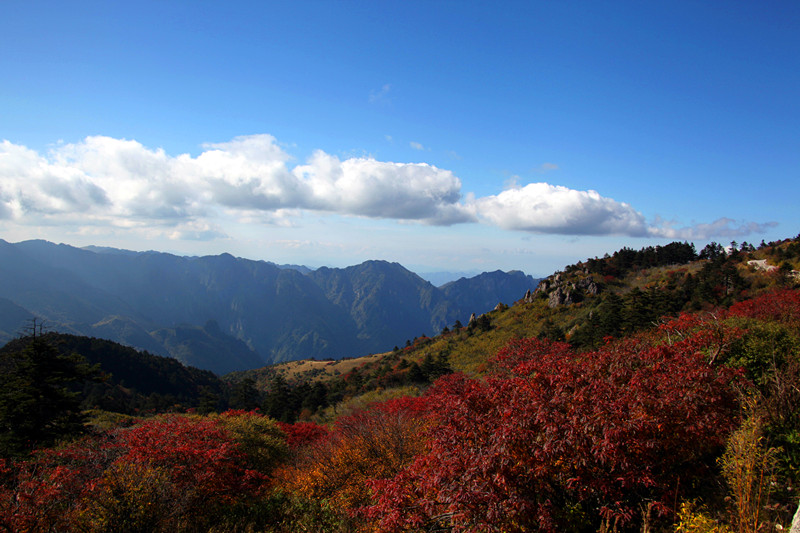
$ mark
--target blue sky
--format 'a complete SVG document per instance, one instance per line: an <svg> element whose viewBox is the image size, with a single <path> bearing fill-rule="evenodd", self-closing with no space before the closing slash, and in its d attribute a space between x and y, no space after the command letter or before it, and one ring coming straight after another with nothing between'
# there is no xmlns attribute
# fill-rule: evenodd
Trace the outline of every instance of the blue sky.
<svg viewBox="0 0 800 533"><path fill-rule="evenodd" d="M242 257L313 266L346 266L370 259L397 261L417 271L519 270L545 276L566 265L626 246L637 248L678 240L758 243L798 235L800 225L800 5L796 2L307 2L48 2L11 0L3 4L0 37L0 237L12 242L36 237L81 246L90 244L195 255L229 252Z"/></svg>

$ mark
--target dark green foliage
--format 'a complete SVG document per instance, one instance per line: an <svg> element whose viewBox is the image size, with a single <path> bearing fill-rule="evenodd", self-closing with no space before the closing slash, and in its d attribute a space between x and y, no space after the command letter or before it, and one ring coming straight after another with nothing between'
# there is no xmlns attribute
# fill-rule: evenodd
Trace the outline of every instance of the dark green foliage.
<svg viewBox="0 0 800 533"><path fill-rule="evenodd" d="M296 418L296 414L295 409L293 409L291 393L289 386L284 378L279 374L273 377L270 383L269 390L265 395L262 407L263 412L268 416L282 422L293 423Z"/></svg>
<svg viewBox="0 0 800 533"><path fill-rule="evenodd" d="M591 273L618 278L623 276L632 271L661 266L685 264L698 259L694 244L673 242L664 246L647 247L637 251L626 247L609 256L599 259L590 259L583 263L567 267L564 271L569 272L582 268L586 268Z"/></svg>
<svg viewBox="0 0 800 533"><path fill-rule="evenodd" d="M310 410L313 412L321 408L327 407L329 404L328 397L328 393L326 385L320 382L315 382L310 388L308 393L303 400L302 407Z"/></svg>
<svg viewBox="0 0 800 533"><path fill-rule="evenodd" d="M75 389L84 395L80 406L84 409L97 408L120 413L133 414L140 412L162 412L199 406L202 397L206 397L206 408L210 405L207 399L209 392L217 397L217 406L214 410L223 409L227 403L228 387L211 372L185 366L173 358L157 356L132 349L107 340L57 333L48 333L40 337L62 355L81 354L91 365L98 365L107 378L102 383L84 379ZM21 351L25 345L25 339L17 339L0 348L0 353Z"/></svg>
<svg viewBox="0 0 800 533"><path fill-rule="evenodd" d="M269 383L268 391L263 396L262 410L264 414L281 422L294 423L303 411L313 414L320 409L326 407L331 402L340 400L344 395L344 390L339 388L338 384L344 384L344 381L334 382L330 386L320 382L312 384L305 382L297 384L289 384L281 374L276 374ZM354 378L360 380L360 375Z"/></svg>
<svg viewBox="0 0 800 533"><path fill-rule="evenodd" d="M229 408L250 411L260 407L261 403L261 396L255 385L255 379L248 377L234 385L231 394Z"/></svg>
<svg viewBox="0 0 800 533"><path fill-rule="evenodd" d="M698 257L700 259L708 259L713 261L726 256L726 253L722 245L715 242L712 242L704 247L701 251Z"/></svg>
<svg viewBox="0 0 800 533"><path fill-rule="evenodd" d="M440 353L435 359L429 352L425 357L420 367L420 372L427 382L433 382L440 377L453 372L449 364L447 353Z"/></svg>
<svg viewBox="0 0 800 533"><path fill-rule="evenodd" d="M691 296L694 301L703 303L707 305L721 305L726 306L740 299L741 294L748 286L746 281L741 277L736 266L737 258L733 256L717 255L706 262L696 278L696 286Z"/></svg>
<svg viewBox="0 0 800 533"><path fill-rule="evenodd" d="M224 403L220 395L210 388L208 387L201 388L199 402L197 409L201 414L207 414L224 410Z"/></svg>
<svg viewBox="0 0 800 533"><path fill-rule="evenodd" d="M545 339L557 342L565 341L565 334L562 328L554 323L552 319L548 317L544 320L540 334L537 336L541 339Z"/></svg>
<svg viewBox="0 0 800 533"><path fill-rule="evenodd" d="M84 358L77 354L61 354L43 336L32 336L20 340L21 349L0 351L0 368L4 377L0 388L0 456L9 456L23 454L38 446L49 446L59 440L80 434L83 430L83 417L80 410L81 399L79 390L84 381L100 379L99 369L88 364Z"/></svg>
<svg viewBox="0 0 800 533"><path fill-rule="evenodd" d="M425 374L422 371L420 366L414 361L409 368L408 377L408 381L411 383L424 383L426 380Z"/></svg>
<svg viewBox="0 0 800 533"><path fill-rule="evenodd" d="M620 294L609 291L589 301L592 308L587 320L583 321L572 334L569 342L575 347L598 348L606 337L618 337L651 327L666 316L672 316L683 310L697 310L729 305L744 298L750 283L740 275L737 265L741 259L738 255L727 255L720 245L713 243L705 247L700 256L706 258L697 274L670 272L666 281L643 290L637 287ZM596 260L595 267L607 272L607 268L597 266L603 261L614 263L613 257L628 258L623 264L629 264L639 252L628 253L623 250L604 260Z"/></svg>

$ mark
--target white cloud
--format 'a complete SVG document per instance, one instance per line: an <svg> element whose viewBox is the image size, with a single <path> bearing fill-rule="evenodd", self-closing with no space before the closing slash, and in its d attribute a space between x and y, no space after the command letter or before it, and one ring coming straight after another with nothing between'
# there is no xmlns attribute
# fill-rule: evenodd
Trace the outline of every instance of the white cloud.
<svg viewBox="0 0 800 533"><path fill-rule="evenodd" d="M595 191L580 191L543 183L533 183L521 188L513 188L492 196L476 199L474 206L478 217L504 229L543 233L591 235L606 235L613 234L635 236L647 236L647 227L644 217L629 205L601 196Z"/></svg>
<svg viewBox="0 0 800 533"><path fill-rule="evenodd" d="M53 163L29 149L4 141L0 145L0 218L9 218L16 219L27 213L35 213L40 216L47 216L61 213L81 211L92 211L94 207L108 205L109 201L103 189L91 181L87 175L79 169L57 163Z"/></svg>
<svg viewBox="0 0 800 533"><path fill-rule="evenodd" d="M186 156L170 157L161 149L154 150L148 149L136 141L119 139L102 136L93 136L79 143L58 146L50 152L50 160L63 171L82 175L104 193L107 204L94 207L104 207L102 215L113 218L137 218L167 221L189 218L203 212L197 188L192 179L187 179L191 174Z"/></svg>
<svg viewBox="0 0 800 533"><path fill-rule="evenodd" d="M267 135L255 135L244 137L237 137L232 142L204 145L208 150L202 153L194 160L185 156L180 156L187 161L187 176L200 180L205 186L205 200L228 207L252 209L271 210L300 205L309 192L288 169L287 162L292 158L278 146L274 137Z"/></svg>
<svg viewBox="0 0 800 533"><path fill-rule="evenodd" d="M682 228L657 220L651 225L631 205L601 196L597 191L580 191L545 183L534 183L521 187L513 179L501 193L480 198L462 192L462 183L451 171L423 163L401 163L378 161L370 157L337 158L318 149L304 164L293 164L293 159L270 134L237 137L229 142L206 144L199 155L168 155L161 149L150 149L135 141L99 136L89 137L78 143L57 145L44 155L5 140L0 145L0 221L17 226L67 225L78 232L91 227L164 235L174 239L208 240L226 237L220 216L244 225L292 227L307 211L438 225L481 222L509 230L566 235L619 235L690 239L743 236L774 225L720 219L712 223Z"/></svg>
<svg viewBox="0 0 800 533"><path fill-rule="evenodd" d="M214 225L204 222L188 222L190 223L180 225L167 235L170 240L180 240L209 241L227 238L228 236L219 228Z"/></svg>
<svg viewBox="0 0 800 533"><path fill-rule="evenodd" d="M87 138L78 143L57 146L46 156L5 140L0 147L0 217L21 223L40 224L43 216L92 216L118 226L146 224L168 226L212 216L215 209L220 208L248 217L255 213L267 213L276 223L302 209L376 218L390 218L449 224L472 219L459 204L461 183L451 172L426 164L381 162L371 158L355 157L343 160L320 151L315 152L306 164L289 168L290 157L269 134L234 138L231 142L204 145L204 151L195 158L187 154L170 156L160 149L149 149L135 141L100 136Z"/></svg>
<svg viewBox="0 0 800 533"><path fill-rule="evenodd" d="M448 224L471 221L473 217L459 204L461 183L451 172L423 163L403 163L381 162L371 158L351 158L344 161L318 150L306 164L294 168L294 174L308 186L311 196L303 207L327 211L378 218L385 218L418 220L434 224Z"/></svg>
<svg viewBox="0 0 800 533"><path fill-rule="evenodd" d="M421 143L412 141L409 144L411 148L415 149L416 150L424 151L426 149Z"/></svg>

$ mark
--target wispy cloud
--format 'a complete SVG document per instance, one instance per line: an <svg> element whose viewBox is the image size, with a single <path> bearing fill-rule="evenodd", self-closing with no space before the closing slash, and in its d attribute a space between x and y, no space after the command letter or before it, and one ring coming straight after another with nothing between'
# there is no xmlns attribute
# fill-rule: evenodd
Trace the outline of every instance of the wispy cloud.
<svg viewBox="0 0 800 533"><path fill-rule="evenodd" d="M542 174L543 173L552 172L550 171L558 170L559 166L555 163L545 162L540 165L534 169L534 172Z"/></svg>
<svg viewBox="0 0 800 533"><path fill-rule="evenodd" d="M673 222L663 222L651 228L649 232L652 236L683 240L706 240L714 238L739 238L754 234L760 234L778 225L776 222L761 223L741 221L723 217L710 223L699 223L689 226L677 228Z"/></svg>
<svg viewBox="0 0 800 533"><path fill-rule="evenodd" d="M592 190L582 191L542 182L520 186L514 178L501 193L482 197L462 193L462 183L451 171L424 163L402 163L379 161L371 157L351 157L343 159L319 150L301 164L292 165L293 159L269 134L238 137L228 142L205 144L200 155L167 155L163 150L148 148L135 141L101 136L89 137L78 143L58 145L45 155L5 140L0 145L0 223L22 226L42 226L68 223L82 232L105 226L120 229L156 231L173 239L211 240L227 237L219 222L219 213L245 224L291 227L306 211L442 225L479 222L512 231L567 235L620 235L677 239L702 239L740 237L764 231L776 224L723 219L683 227L658 219L650 223L633 207Z"/></svg>
<svg viewBox="0 0 800 533"><path fill-rule="evenodd" d="M409 144L411 148L415 149L416 150L423 151L427 149L421 144L422 143L412 141Z"/></svg>
<svg viewBox="0 0 800 533"><path fill-rule="evenodd" d="M391 84L384 84L380 89L376 91L372 91L369 96L369 102L373 104L380 103L385 103L389 101L389 94L391 90Z"/></svg>

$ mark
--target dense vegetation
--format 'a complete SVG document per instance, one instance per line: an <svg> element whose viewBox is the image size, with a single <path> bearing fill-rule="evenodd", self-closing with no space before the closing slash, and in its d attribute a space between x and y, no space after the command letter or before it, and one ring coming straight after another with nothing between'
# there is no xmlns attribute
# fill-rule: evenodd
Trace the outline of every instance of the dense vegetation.
<svg viewBox="0 0 800 533"><path fill-rule="evenodd" d="M622 531L726 532L765 531L788 526L800 496L800 311L800 238L753 247L711 245L698 253L685 242L638 251L627 250L567 267L511 306L501 306L465 325L455 324L434 338L420 337L377 358L323 363L343 370L338 373L288 373L280 366L233 375L219 391L217 409L236 404L241 410L198 414L200 395L155 410L172 412L151 416L80 411L78 392L91 391L99 370L71 353L92 352L87 345L56 350L52 338L37 337L2 351L3 371L13 377L14 389L4 386L0 400L0 428L5 459L0 462L0 527L10 531ZM13 396L24 390L33 399L39 387L48 387L61 409L47 414ZM22 412L35 413L50 431L39 435L18 424Z"/></svg>

